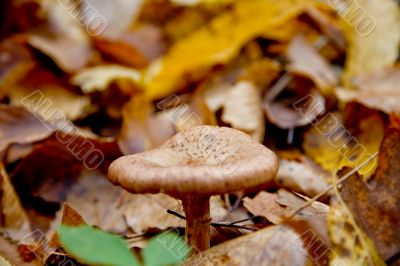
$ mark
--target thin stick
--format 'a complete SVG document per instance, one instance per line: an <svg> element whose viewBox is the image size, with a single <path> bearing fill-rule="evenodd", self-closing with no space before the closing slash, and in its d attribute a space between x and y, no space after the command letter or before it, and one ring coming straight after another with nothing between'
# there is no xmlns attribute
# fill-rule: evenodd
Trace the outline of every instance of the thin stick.
<svg viewBox="0 0 400 266"><path fill-rule="evenodd" d="M313 203L321 197L333 189L335 187L332 185L330 185L326 190L322 192L315 196L306 203L301 207L292 213L287 219L291 219L300 212L306 208L312 205L312 203ZM369 159L364 162L359 166L355 168L351 171L339 179L337 183L335 184L339 184L345 181L346 180L356 172L367 164L371 161L376 157L378 156L379 152L374 153Z"/></svg>
<svg viewBox="0 0 400 266"><path fill-rule="evenodd" d="M257 231L257 229L251 228L244 226L237 225L233 224L213 223L211 223L211 226L216 227L226 227L240 229L248 230L253 231ZM167 212L168 213L173 215L181 219L186 220L186 217L172 210L168 209ZM241 222L239 221L235 222L233 223L236 223ZM246 219L247 220L250 218Z"/></svg>

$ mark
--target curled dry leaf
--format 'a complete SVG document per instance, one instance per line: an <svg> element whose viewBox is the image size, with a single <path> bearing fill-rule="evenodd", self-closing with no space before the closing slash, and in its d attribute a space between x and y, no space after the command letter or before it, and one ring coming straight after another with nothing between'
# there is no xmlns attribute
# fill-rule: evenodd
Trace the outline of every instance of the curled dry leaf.
<svg viewBox="0 0 400 266"><path fill-rule="evenodd" d="M310 124L317 116L325 112L325 98L320 94L314 90L309 94L300 99L288 98L277 101L274 101L274 90L271 88L264 98L264 109L269 120L269 121L273 123L279 127L285 129L291 129L296 127L303 126Z"/></svg>
<svg viewBox="0 0 400 266"><path fill-rule="evenodd" d="M309 196L314 196L324 191L329 187L328 183L330 176L327 172L321 169L321 167L316 164L311 160L305 156L300 154L295 158L285 158L285 156L280 160L280 164L278 173L276 179L277 183L282 186L299 192L304 193Z"/></svg>
<svg viewBox="0 0 400 266"><path fill-rule="evenodd" d="M199 75L202 76L201 72L206 71L214 65L227 63L237 54L243 45L252 39L258 36L267 35L272 30L284 24L291 19L298 16L304 10L304 5L299 2L288 1L256 0L251 1L239 1L235 2L231 10L225 12L210 21L209 24L177 41L170 49L164 57L153 64L149 69L145 80L147 92L150 98L161 98L177 90L183 86L188 79L196 79Z"/></svg>
<svg viewBox="0 0 400 266"><path fill-rule="evenodd" d="M1 200L0 211L1 215L0 224L0 232L9 237L15 240L20 240L31 232L29 221L24 209L21 205L19 197L16 193L8 175L3 165L0 162L0 173L1 195Z"/></svg>
<svg viewBox="0 0 400 266"><path fill-rule="evenodd" d="M252 199L247 197L243 199L243 204L245 208L255 215L265 216L269 221L275 224L280 224L285 213L285 208L278 204L276 201L279 197L276 193L269 193L264 191L257 194L257 196Z"/></svg>
<svg viewBox="0 0 400 266"><path fill-rule="evenodd" d="M234 128L241 130L250 134L252 138L260 142L263 142L265 127L265 122L263 113L261 95L259 89L249 82L243 81L233 86L227 93L225 99L222 119L225 123L229 124Z"/></svg>
<svg viewBox="0 0 400 266"><path fill-rule="evenodd" d="M365 183L360 176L356 174L347 179L343 184L341 195L351 211L355 219L359 225L374 242L376 247L381 255L385 260L390 258L400 253L400 221L399 217L400 209L400 167L400 129L392 127L387 131L381 145L377 169L372 184Z"/></svg>
<svg viewBox="0 0 400 266"><path fill-rule="evenodd" d="M212 265L216 266L225 265L239 266L254 265L266 266L267 265L292 265L301 266L310 263L307 256L307 250L305 249L302 241L296 233L287 226L272 226L265 229L234 239L213 247L197 255L192 257L185 261L184 265L197 265L201 266L206 265Z"/></svg>
<svg viewBox="0 0 400 266"><path fill-rule="evenodd" d="M135 84L139 83L141 79L141 73L136 70L135 69L118 65L107 65L103 66L98 66L90 68L85 69L81 71L74 76L71 81L74 85L80 86L83 92L87 94L96 91L102 91L107 89L111 83L111 82L122 79L124 80L128 80Z"/></svg>
<svg viewBox="0 0 400 266"><path fill-rule="evenodd" d="M355 101L364 105L370 108L380 110L389 114L392 112L400 113L400 92L398 88L400 81L400 67L394 67L392 68L386 68L380 69L374 72L364 74L360 76L355 80L356 88L355 90L349 90L342 88L338 88L336 91L338 98L342 101L346 102Z"/></svg>
<svg viewBox="0 0 400 266"><path fill-rule="evenodd" d="M132 97L130 101L123 106L122 112L123 122L121 131L118 137L118 144L122 153L126 155L145 151L159 146L167 139L172 136L175 132L172 116L164 111L157 114L153 114L153 107L145 95L136 95Z"/></svg>
<svg viewBox="0 0 400 266"><path fill-rule="evenodd" d="M48 125L47 126L43 123L33 114L26 109L22 107L15 107L0 105L0 152L7 148L11 144L15 143L22 144L29 144L46 138L51 135L52 131Z"/></svg>
<svg viewBox="0 0 400 266"><path fill-rule="evenodd" d="M338 83L338 78L326 59L321 56L315 48L306 41L304 37L299 35L299 36L294 37L288 48L287 55L290 61L289 67L289 71L295 74L302 75L306 76L312 80L322 93L326 94L330 92L334 86Z"/></svg>
<svg viewBox="0 0 400 266"><path fill-rule="evenodd" d="M86 116L90 111L90 98L87 96L82 96L74 93L57 84L42 84L42 86L35 89L28 87L17 87L8 93L11 103L16 106L24 106L41 118L41 119L50 123L55 122L63 122L66 120L75 120Z"/></svg>
<svg viewBox="0 0 400 266"><path fill-rule="evenodd" d="M92 0L85 0L85 3L81 5L81 9L82 15L78 16L78 19L81 19L83 24L90 35L98 37L99 36L112 40L116 39L128 31L132 24L133 25L142 6L145 1L141 0L132 1L128 0L114 0L113 2ZM95 11L94 15L85 15L89 13L94 10Z"/></svg>
<svg viewBox="0 0 400 266"><path fill-rule="evenodd" d="M379 69L386 66L390 66L395 63L399 53L400 37L400 11L395 0L360 0L358 1L350 1L346 3L339 1L332 2L335 8L342 15L347 41L349 45L345 68L344 79L346 86L352 87L352 79L361 74ZM353 16L357 12L362 15Z"/></svg>
<svg viewBox="0 0 400 266"><path fill-rule="evenodd" d="M29 262L25 262L24 257L21 253L17 244L10 241L0 236L0 265L3 266L38 266L43 264L35 257ZM34 256L36 256L33 254L29 254Z"/></svg>
<svg viewBox="0 0 400 266"><path fill-rule="evenodd" d="M31 33L28 40L29 44L46 54L55 61L56 64L62 69L67 72L74 72L79 70L85 66L89 60L91 53L91 47L87 33L83 29L80 25L77 17L60 3L50 0L41 0L41 7L45 12L47 16L49 25L45 28L38 29L38 30Z"/></svg>

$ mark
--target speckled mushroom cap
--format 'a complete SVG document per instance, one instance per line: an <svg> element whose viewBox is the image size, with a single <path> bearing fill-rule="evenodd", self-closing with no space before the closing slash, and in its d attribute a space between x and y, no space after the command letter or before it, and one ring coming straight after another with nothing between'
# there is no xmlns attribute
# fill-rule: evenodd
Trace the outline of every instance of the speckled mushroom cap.
<svg viewBox="0 0 400 266"><path fill-rule="evenodd" d="M121 157L112 163L108 172L108 178L113 184L118 185L133 193L156 193L160 192L176 196L194 193L208 195L219 194L261 187L274 179L278 169L278 163L275 154L270 150L252 139L246 134L240 131L225 127L199 126L185 131L174 136L158 148L147 152Z"/></svg>

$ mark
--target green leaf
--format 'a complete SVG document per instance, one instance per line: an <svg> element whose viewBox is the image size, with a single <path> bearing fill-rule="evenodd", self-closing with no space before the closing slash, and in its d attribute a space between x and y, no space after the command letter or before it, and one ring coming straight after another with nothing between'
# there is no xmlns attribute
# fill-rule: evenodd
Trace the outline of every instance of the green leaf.
<svg viewBox="0 0 400 266"><path fill-rule="evenodd" d="M163 233L151 239L146 247L142 252L142 256L144 260L146 266L157 266L174 265L181 264L184 259L186 258L190 251L189 247L182 238L175 233L168 231L170 232Z"/></svg>
<svg viewBox="0 0 400 266"><path fill-rule="evenodd" d="M81 262L86 264L100 266L98 265L117 266L139 266L140 264L135 256L129 249L125 242L121 237L104 232L89 226L68 227L68 226L61 225L58 231L62 245L68 253L72 255Z"/></svg>

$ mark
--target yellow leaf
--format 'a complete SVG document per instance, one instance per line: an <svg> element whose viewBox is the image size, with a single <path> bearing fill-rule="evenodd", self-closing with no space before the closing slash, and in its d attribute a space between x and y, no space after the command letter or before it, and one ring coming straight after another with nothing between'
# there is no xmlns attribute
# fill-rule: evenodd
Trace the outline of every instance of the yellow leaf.
<svg viewBox="0 0 400 266"><path fill-rule="evenodd" d="M276 29L281 27L293 18L297 16L304 10L305 6L310 5L311 1L285 0L278 1L268 0L253 0L249 1L239 1L234 4L231 10L224 13L214 19L207 25L175 43L164 57L154 63L148 70L146 74L145 81L147 92L150 98L161 98L177 90L185 84L185 80L190 79L196 79L200 76L212 66L216 64L225 64L238 54L242 46L252 39L258 36L266 36L271 37L270 34L276 32Z"/></svg>
<svg viewBox="0 0 400 266"><path fill-rule="evenodd" d="M382 120L377 116L369 117L360 121L358 134L352 135L343 125L338 115L328 114L319 120L319 124L310 129L305 135L305 139L303 145L306 154L326 170L332 173L336 169L340 169L345 166L353 167L353 168L369 159L369 155L371 155L378 151L384 132L384 125ZM376 168L376 160L373 160L358 171L368 177L373 174Z"/></svg>
<svg viewBox="0 0 400 266"><path fill-rule="evenodd" d="M81 71L72 78L72 83L81 87L82 91L85 93L90 93L96 91L102 91L108 88L111 82L116 80L123 79L131 81L134 83L140 83L142 77L141 73L134 69L127 67L116 65L107 65L105 66L98 66L90 68L85 69Z"/></svg>
<svg viewBox="0 0 400 266"><path fill-rule="evenodd" d="M336 9L341 16L345 30L345 33L349 46L348 54L346 62L345 72L343 77L346 85L351 86L351 80L358 75L363 73L380 69L381 67L393 65L398 57L398 50L400 42L400 13L396 1L392 0L360 0L356 1L330 1L337 3Z"/></svg>

